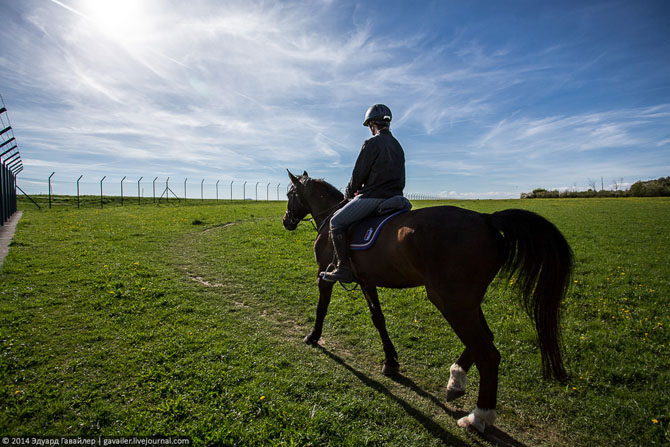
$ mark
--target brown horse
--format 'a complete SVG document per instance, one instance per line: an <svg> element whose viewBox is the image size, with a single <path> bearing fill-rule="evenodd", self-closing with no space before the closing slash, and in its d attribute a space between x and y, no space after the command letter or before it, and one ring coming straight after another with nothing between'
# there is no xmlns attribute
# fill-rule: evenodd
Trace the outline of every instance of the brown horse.
<svg viewBox="0 0 670 447"><path fill-rule="evenodd" d="M569 286L573 259L572 251L560 231L546 219L529 211L512 209L486 214L449 206L437 206L412 211L395 216L382 230L372 248L351 253L352 268L366 298L374 324L381 337L385 354L384 375L398 374L399 366L396 351L388 335L377 292L376 287L405 288L425 285L428 299L438 308L466 347L452 367L447 389L447 402L465 394L466 374L474 362L480 373L480 384L477 405L473 412L458 421L460 427L473 427L481 432L495 420L500 355L493 343L493 335L487 324L480 306L489 285L500 270L514 278L527 311L535 324L545 377L552 375L561 381L567 378L561 354L560 329L560 304ZM292 187L288 193L288 204L282 223L287 230L293 230L310 213L319 229L314 245L319 274L333 261L333 249L329 240L328 223L332 212L344 204L343 196L336 188L322 180L309 178L306 172L298 178L289 172ZM306 343L318 344L334 284L317 277L320 294L314 328L305 338Z"/></svg>

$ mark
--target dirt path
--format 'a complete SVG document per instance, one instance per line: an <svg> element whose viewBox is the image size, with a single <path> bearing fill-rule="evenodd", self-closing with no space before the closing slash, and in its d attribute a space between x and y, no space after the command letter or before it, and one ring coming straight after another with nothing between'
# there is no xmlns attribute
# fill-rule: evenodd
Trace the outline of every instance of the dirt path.
<svg viewBox="0 0 670 447"><path fill-rule="evenodd" d="M0 226L0 268L9 250L9 245L12 239L15 232L16 226L22 215L22 211L16 211L10 218L3 226Z"/></svg>

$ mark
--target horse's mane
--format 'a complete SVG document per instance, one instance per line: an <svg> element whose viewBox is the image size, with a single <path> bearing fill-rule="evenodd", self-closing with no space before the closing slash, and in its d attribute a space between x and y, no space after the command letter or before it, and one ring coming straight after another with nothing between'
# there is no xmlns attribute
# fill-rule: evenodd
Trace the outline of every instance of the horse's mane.
<svg viewBox="0 0 670 447"><path fill-rule="evenodd" d="M323 187L328 197L340 201L344 198L344 195L335 187L329 183L322 179L309 178L309 180Z"/></svg>

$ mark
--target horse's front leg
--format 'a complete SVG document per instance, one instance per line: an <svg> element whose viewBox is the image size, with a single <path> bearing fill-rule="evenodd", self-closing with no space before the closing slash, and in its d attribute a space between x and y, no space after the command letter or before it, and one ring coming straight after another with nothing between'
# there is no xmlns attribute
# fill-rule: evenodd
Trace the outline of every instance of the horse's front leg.
<svg viewBox="0 0 670 447"><path fill-rule="evenodd" d="M387 332L385 324L385 319L382 312L378 296L376 287L372 286L370 287L362 287L362 288L370 310L373 322L381 337L385 354L385 362L381 372L388 376L392 376L398 374L399 368L398 356Z"/></svg>
<svg viewBox="0 0 670 447"><path fill-rule="evenodd" d="M317 344L322 334L323 324L331 298L334 283L326 281L319 277L317 280L319 291L319 300L316 312L316 320L311 333L304 338L304 342L308 344Z"/></svg>

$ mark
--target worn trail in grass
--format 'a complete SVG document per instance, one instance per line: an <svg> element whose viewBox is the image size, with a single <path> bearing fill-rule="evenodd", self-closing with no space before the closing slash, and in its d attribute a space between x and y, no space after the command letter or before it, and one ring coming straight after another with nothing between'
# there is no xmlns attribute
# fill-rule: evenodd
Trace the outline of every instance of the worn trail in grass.
<svg viewBox="0 0 670 447"><path fill-rule="evenodd" d="M422 288L400 291L384 290L380 293L389 331L400 353L403 377L394 381L379 374L384 353L361 294L336 290L326 322L321 348L310 348L301 341L313 322L317 294L312 251L313 231L307 224L290 234L280 226L284 203L236 203L216 206L112 207L101 210L89 209L26 210L0 277L0 434L185 434L202 443L235 445L513 445L519 441L530 445L594 444L657 445L667 442L669 417L667 337L670 218L670 201L660 199L461 202L457 205L486 212L512 207L525 207L544 214L564 232L576 253L577 271L564 310L564 333L572 380L567 386L542 381L532 328L502 278L493 283L484 306L502 356L498 429L485 440L457 429L455 419L474 406L477 374L472 374L469 394L454 406L443 402L449 366L463 348L444 320L427 301Z"/></svg>

